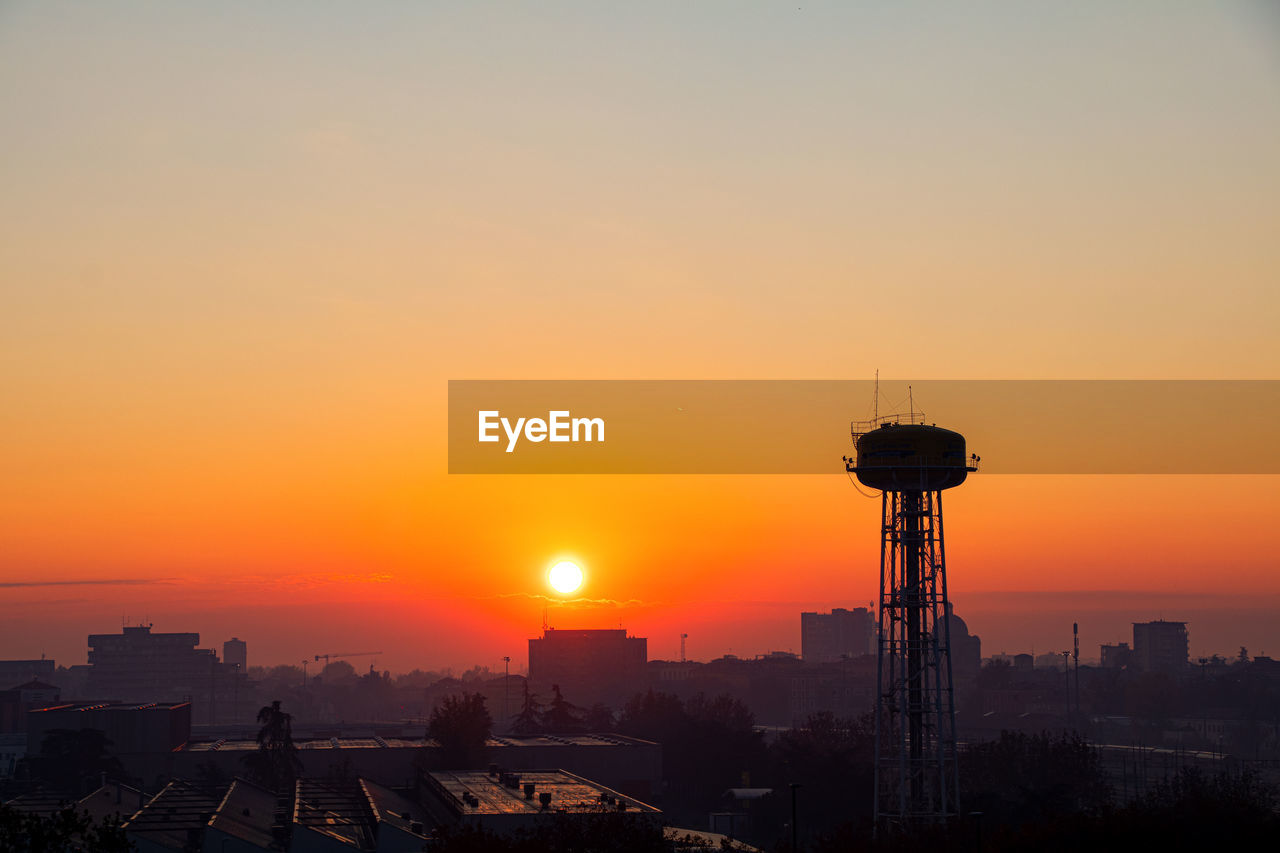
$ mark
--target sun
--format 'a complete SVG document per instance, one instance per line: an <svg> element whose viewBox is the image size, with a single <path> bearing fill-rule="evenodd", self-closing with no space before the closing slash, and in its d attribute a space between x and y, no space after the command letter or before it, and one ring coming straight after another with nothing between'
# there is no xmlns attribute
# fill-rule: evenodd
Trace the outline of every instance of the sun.
<svg viewBox="0 0 1280 853"><path fill-rule="evenodd" d="M555 591L562 594L569 594L578 590L583 585L584 573L580 567L571 561L560 561L551 567L548 573L548 582Z"/></svg>

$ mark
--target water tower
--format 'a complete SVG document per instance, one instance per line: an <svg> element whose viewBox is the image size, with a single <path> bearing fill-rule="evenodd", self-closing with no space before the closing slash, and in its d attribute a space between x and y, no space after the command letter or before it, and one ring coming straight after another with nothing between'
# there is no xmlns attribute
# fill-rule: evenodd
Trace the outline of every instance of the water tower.
<svg viewBox="0 0 1280 853"><path fill-rule="evenodd" d="M845 457L846 468L864 485L882 491L882 508L877 687L875 714L875 812L877 829L944 820L958 815L958 777L941 492L962 484L969 473L977 470L978 456L967 456L964 436L925 422L923 413L911 412L852 424L855 457Z"/></svg>

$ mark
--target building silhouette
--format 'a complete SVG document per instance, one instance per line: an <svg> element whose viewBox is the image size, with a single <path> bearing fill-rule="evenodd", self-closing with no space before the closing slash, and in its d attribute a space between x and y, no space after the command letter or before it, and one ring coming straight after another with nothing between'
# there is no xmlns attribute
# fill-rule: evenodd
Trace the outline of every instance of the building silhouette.
<svg viewBox="0 0 1280 853"><path fill-rule="evenodd" d="M223 643L223 661L226 666L236 668L242 673L247 671L247 645L245 641L234 637Z"/></svg>
<svg viewBox="0 0 1280 853"><path fill-rule="evenodd" d="M56 665L54 659L42 659L35 660L0 660L0 684L13 685L33 680L49 681L55 677Z"/></svg>
<svg viewBox="0 0 1280 853"><path fill-rule="evenodd" d="M87 692L92 698L137 703L191 701L194 720L203 723L216 721L215 697L231 689L231 671L219 663L215 650L197 648L200 638L198 633L153 633L151 625L125 626L121 633L89 635Z"/></svg>
<svg viewBox="0 0 1280 853"><path fill-rule="evenodd" d="M27 730L27 712L33 708L57 703L61 696L61 689L57 686L35 679L6 690L0 690L0 736L18 734L24 734ZM0 766L0 777L10 775Z"/></svg>
<svg viewBox="0 0 1280 853"><path fill-rule="evenodd" d="M966 622L954 612L954 608L949 601L946 606L947 625L950 635L951 653L953 676L957 682L972 682L979 675L982 665L981 640L978 635L970 633Z"/></svg>
<svg viewBox="0 0 1280 853"><path fill-rule="evenodd" d="M1149 672L1178 673L1187 666L1189 658L1189 647L1186 623L1159 620L1145 623L1133 623L1133 647L1130 657L1130 664L1137 669Z"/></svg>
<svg viewBox="0 0 1280 853"><path fill-rule="evenodd" d="M837 607L829 613L801 612L801 656L806 663L829 663L875 653L876 626L873 614L866 608L859 607L852 610Z"/></svg>
<svg viewBox="0 0 1280 853"><path fill-rule="evenodd" d="M1115 644L1101 644L1100 649L1100 666L1105 669L1121 669L1127 667L1130 661L1131 651L1129 644L1124 642Z"/></svg>
<svg viewBox="0 0 1280 853"><path fill-rule="evenodd" d="M641 689L646 679L647 639L628 636L624 629L592 629L560 630L548 627L541 638L528 640L528 662L529 680L539 691L558 683L567 698L580 706L594 702L617 703Z"/></svg>

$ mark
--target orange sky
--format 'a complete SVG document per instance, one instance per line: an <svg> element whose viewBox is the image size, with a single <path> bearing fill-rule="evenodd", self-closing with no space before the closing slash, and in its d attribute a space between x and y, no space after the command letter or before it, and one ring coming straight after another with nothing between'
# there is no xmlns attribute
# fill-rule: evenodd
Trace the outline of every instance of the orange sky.
<svg viewBox="0 0 1280 853"><path fill-rule="evenodd" d="M552 610L554 625L626 626L651 638L651 655L674 655L683 630L696 657L798 647L798 610L865 603L875 594L876 508L839 477L451 477L445 473L445 387L449 378L868 378L878 367L886 378L1276 378L1280 364L1280 23L1266 3L960 11L677 4L663 11L587 7L321 10L293 4L212 10L10 3L0 14L0 177L0 585L0 656L83 661L85 634L149 616L159 630L199 630L209 644L238 634L260 662L375 646L389 668L518 660L541 622L542 570L559 554L582 559L594 604ZM1102 591L1062 606L1080 610L1086 645L1124 638L1129 620L1190 618L1193 651L1279 648L1280 576L1267 535L1280 507L1277 477L977 477L946 500L953 597L992 650L1065 644L1070 617L1027 620L1011 592Z"/></svg>

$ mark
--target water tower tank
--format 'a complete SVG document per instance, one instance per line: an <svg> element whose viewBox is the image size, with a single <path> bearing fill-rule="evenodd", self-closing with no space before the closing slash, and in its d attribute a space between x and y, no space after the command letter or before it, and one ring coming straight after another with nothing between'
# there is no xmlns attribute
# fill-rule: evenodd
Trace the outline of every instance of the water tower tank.
<svg viewBox="0 0 1280 853"><path fill-rule="evenodd" d="M858 436L856 444L856 466L852 469L860 482L869 487L885 491L936 491L951 488L963 483L972 467L967 457L964 435L932 425L885 423Z"/></svg>

